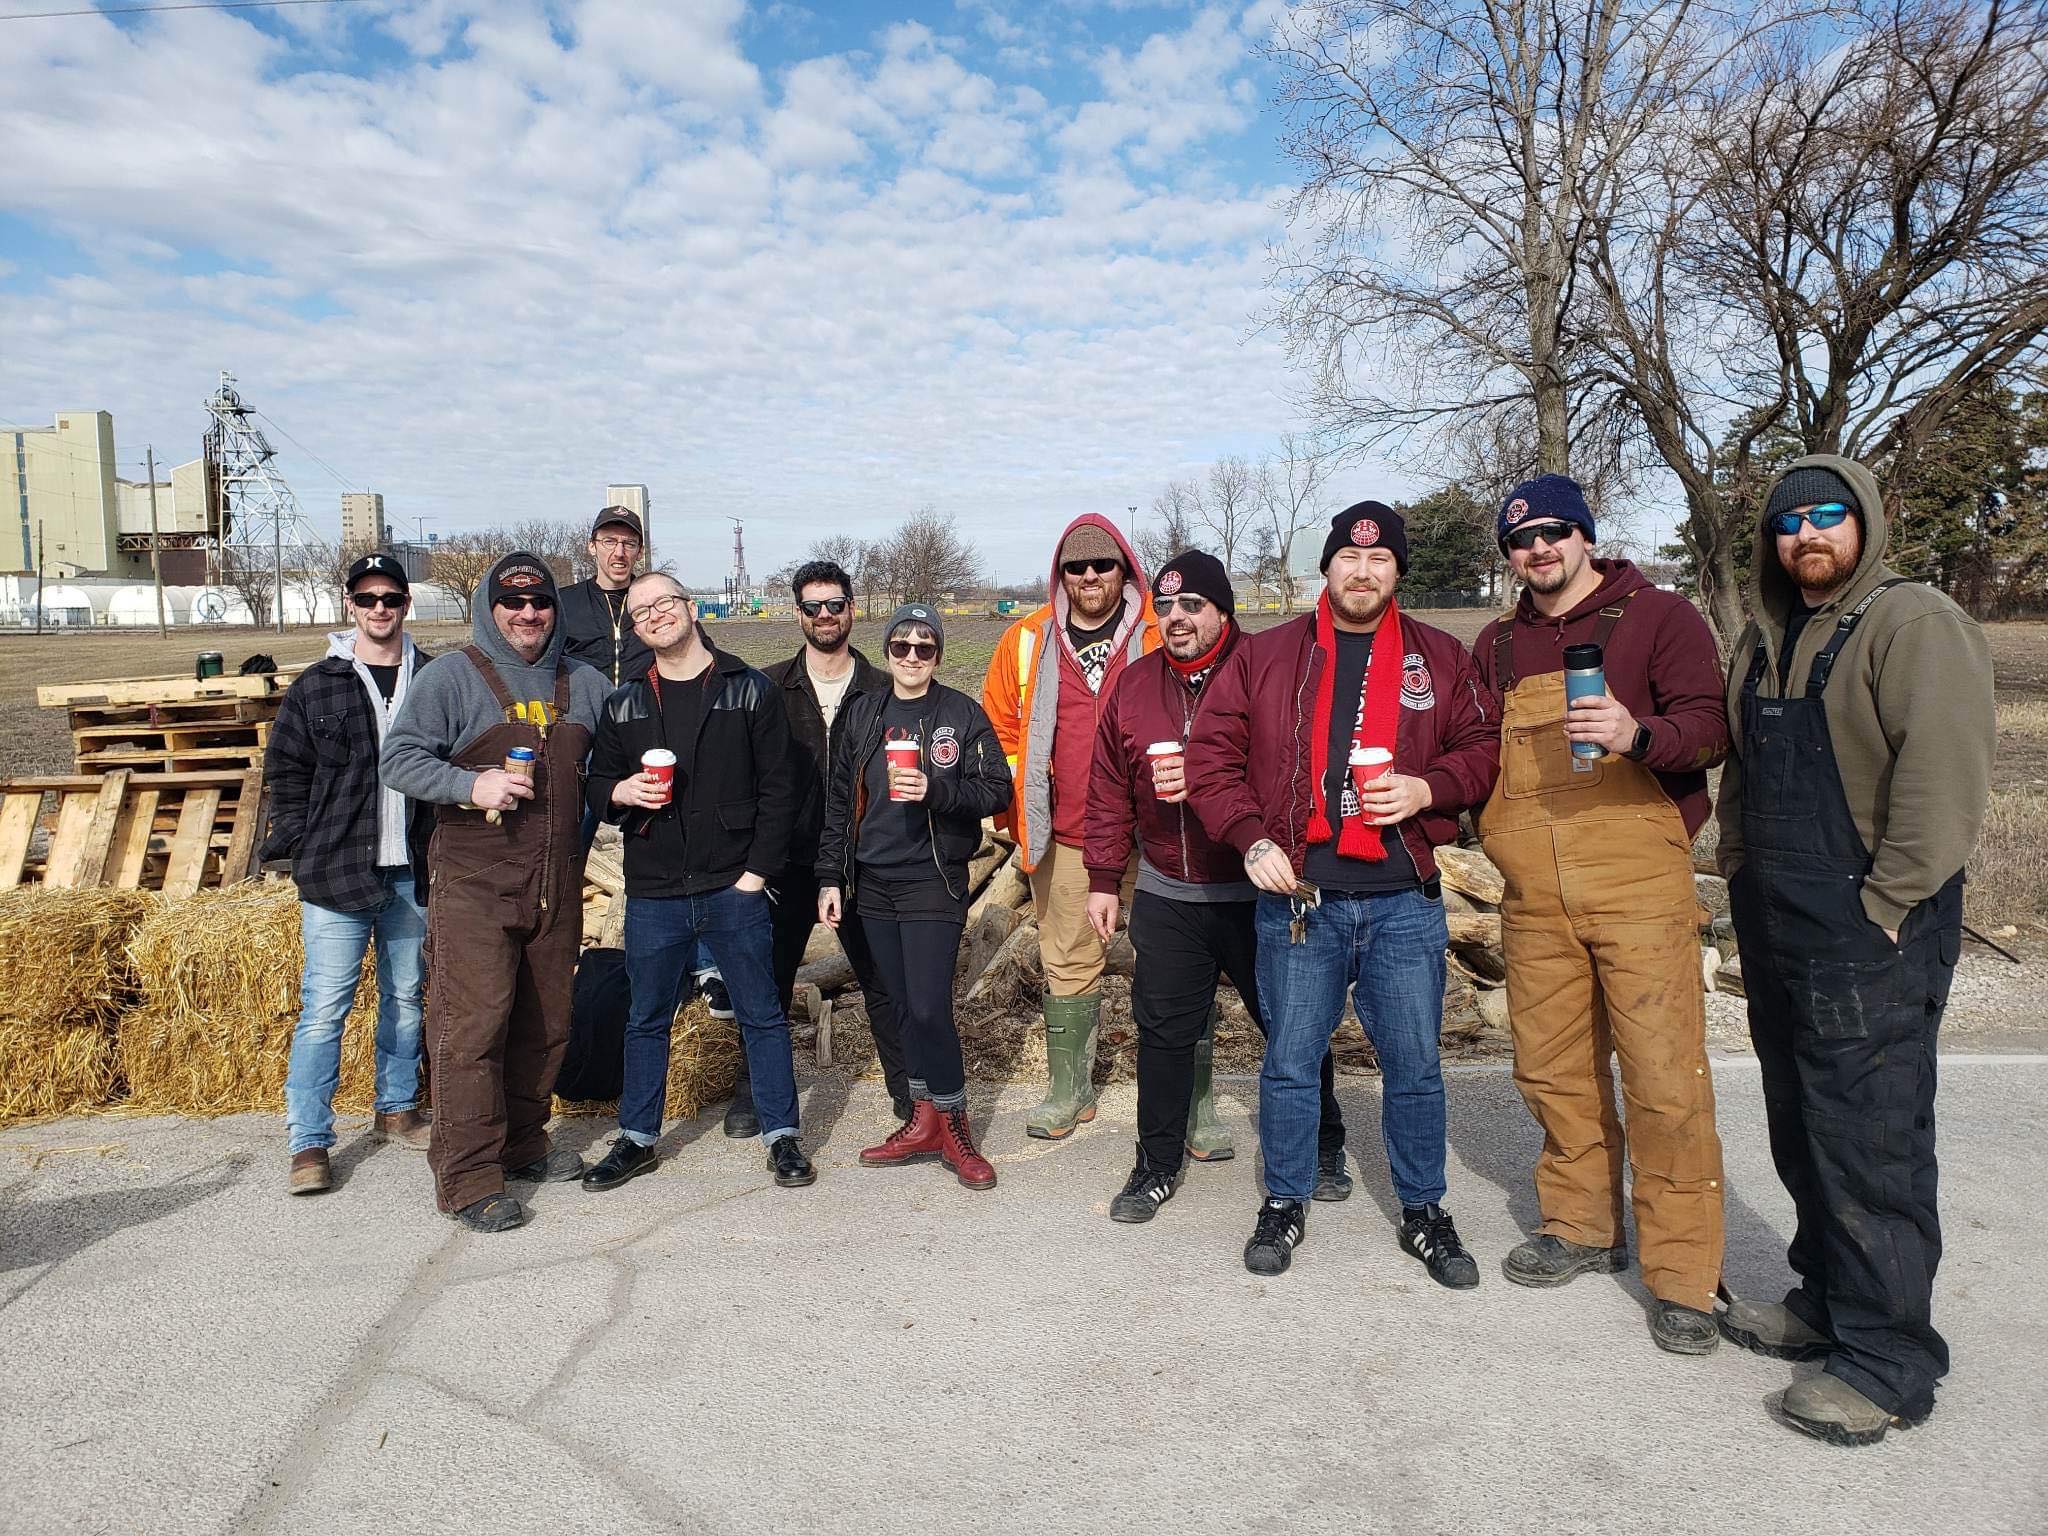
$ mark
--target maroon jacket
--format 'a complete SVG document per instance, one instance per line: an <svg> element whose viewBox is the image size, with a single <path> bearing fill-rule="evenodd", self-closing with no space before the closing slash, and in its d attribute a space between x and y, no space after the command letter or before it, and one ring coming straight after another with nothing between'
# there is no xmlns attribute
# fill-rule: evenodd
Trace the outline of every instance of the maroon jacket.
<svg viewBox="0 0 2048 1536"><path fill-rule="evenodd" d="M1642 763L1654 773L1681 813L1688 835L1696 834L1711 811L1706 770L1722 762L1729 749L1729 729L1724 700L1724 671L1713 634L1698 610L1687 599L1655 588L1630 561L1595 558L1590 564L1604 577L1598 590L1559 619L1540 616L1525 589L1513 614L1511 657L1516 681L1561 671L1564 645L1592 641L1600 610L1633 593L1605 648L1604 675L1609 694L1651 731L1651 741ZM1473 648L1480 677L1499 700L1504 692L1496 675L1496 638L1505 619L1494 619L1480 634Z"/></svg>
<svg viewBox="0 0 2048 1536"><path fill-rule="evenodd" d="M1270 837L1289 853L1298 875L1303 866L1311 807L1311 737L1321 726L1312 718L1323 659L1315 646L1313 612L1247 638L1208 682L1188 753L1190 803L1209 834L1242 853L1262 837ZM1400 621L1407 651L1393 771L1428 781L1434 804L1398 828L1423 880L1437 873L1432 847L1456 840L1459 811L1485 802L1497 775L1499 726L1495 701L1480 681L1470 654L1456 638L1405 613Z"/></svg>
<svg viewBox="0 0 2048 1536"><path fill-rule="evenodd" d="M1242 858L1233 850L1212 840L1186 802L1162 802L1153 791L1145 751L1152 742L1187 740L1208 691L1192 692L1161 648L1128 665L1107 698L1095 740L1085 824L1084 856L1091 893L1118 893L1130 860L1134 828L1148 864L1171 878L1195 885L1245 880ZM1229 625L1223 650L1212 670L1209 686L1245 640L1233 619Z"/></svg>

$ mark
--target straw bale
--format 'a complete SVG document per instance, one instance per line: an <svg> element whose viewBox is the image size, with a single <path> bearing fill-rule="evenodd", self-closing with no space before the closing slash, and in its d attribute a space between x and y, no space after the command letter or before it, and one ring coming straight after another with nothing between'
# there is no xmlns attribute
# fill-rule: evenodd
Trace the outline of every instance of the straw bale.
<svg viewBox="0 0 2048 1536"><path fill-rule="evenodd" d="M0 1124L87 1109L105 1103L115 1092L117 1078L113 1020L130 993L133 980L125 945L133 927L156 898L134 891L51 889L32 887L0 892Z"/></svg>
<svg viewBox="0 0 2048 1536"><path fill-rule="evenodd" d="M150 1112L204 1115L281 1111L303 959L296 888L284 883L244 883L161 902L136 928L130 943L139 1001L119 1022L119 1050L133 1108ZM374 1028L376 995L373 954L367 957L352 1010L344 1029L336 1109L360 1114L374 1105Z"/></svg>

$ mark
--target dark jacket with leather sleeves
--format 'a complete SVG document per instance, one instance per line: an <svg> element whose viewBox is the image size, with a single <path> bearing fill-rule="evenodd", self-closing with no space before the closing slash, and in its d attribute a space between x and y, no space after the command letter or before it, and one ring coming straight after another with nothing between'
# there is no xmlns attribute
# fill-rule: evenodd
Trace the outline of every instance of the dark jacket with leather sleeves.
<svg viewBox="0 0 2048 1536"><path fill-rule="evenodd" d="M336 911L362 911L381 906L388 894L376 866L378 833L379 743L373 703L350 658L330 656L305 669L286 692L268 738L264 768L270 823L258 856L265 861L289 860L302 899ZM407 838L414 873L424 872L426 847L432 831L432 807L408 799ZM415 676L429 659L412 648ZM416 879L416 899L425 900L426 881Z"/></svg>
<svg viewBox="0 0 2048 1536"><path fill-rule="evenodd" d="M1013 787L1001 744L981 706L964 694L934 682L925 697L925 712L920 715L921 769L929 781L926 800L936 872L951 895L964 899L967 892L967 866L982 840L982 820L1009 806ZM882 746L882 713L891 692L885 687L842 705L826 786L826 806L816 870L819 886L839 886L849 904L854 890L858 828L867 808L865 777L868 762Z"/></svg>
<svg viewBox="0 0 2048 1536"><path fill-rule="evenodd" d="M695 738L679 752L671 804L657 811L613 805L611 797L618 782L639 772L643 752L665 744L650 670L611 693L599 717L586 783L587 803L595 813L622 826L628 896L667 898L694 895L725 888L748 872L772 878L786 863L796 799L795 769L789 751L789 726L777 692L760 671L712 645L712 679L661 680L662 692L691 687L710 687ZM657 818L682 818L684 851L679 868L650 857L645 830Z"/></svg>
<svg viewBox="0 0 2048 1536"><path fill-rule="evenodd" d="M825 814L825 784L828 742L824 718L808 674L803 650L791 658L764 668L764 674L779 691L790 724L792 757L795 763L797 807L787 863L792 870L809 871L816 863ZM837 721L842 734L853 703L862 696L887 693L891 687L890 676L853 649L854 672L841 703Z"/></svg>

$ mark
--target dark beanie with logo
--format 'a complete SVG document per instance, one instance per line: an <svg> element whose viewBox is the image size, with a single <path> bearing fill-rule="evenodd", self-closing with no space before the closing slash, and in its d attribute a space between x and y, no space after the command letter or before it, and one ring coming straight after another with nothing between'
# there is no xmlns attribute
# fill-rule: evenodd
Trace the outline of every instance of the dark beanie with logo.
<svg viewBox="0 0 2048 1536"><path fill-rule="evenodd" d="M1368 548L1383 547L1394 552L1398 571L1405 575L1409 562L1408 541L1403 516L1391 507L1377 500L1365 500L1334 515L1323 549L1319 569L1325 571L1337 552L1346 547Z"/></svg>
<svg viewBox="0 0 2048 1536"><path fill-rule="evenodd" d="M1178 555L1163 565L1155 576L1153 592L1155 598L1170 598L1183 593L1194 594L1207 599L1226 615L1234 614L1234 591L1222 561L1206 551L1190 550Z"/></svg>
<svg viewBox="0 0 2048 1536"><path fill-rule="evenodd" d="M1509 532L1525 522L1563 522L1579 529L1589 544L1596 542L1596 525L1593 513L1578 482L1565 474L1547 473L1518 485L1504 500L1497 516L1497 543L1505 553Z"/></svg>

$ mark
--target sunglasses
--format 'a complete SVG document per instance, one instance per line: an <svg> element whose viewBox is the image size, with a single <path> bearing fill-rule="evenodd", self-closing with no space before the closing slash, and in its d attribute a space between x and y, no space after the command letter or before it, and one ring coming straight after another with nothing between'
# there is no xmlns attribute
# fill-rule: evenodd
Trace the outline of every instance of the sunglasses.
<svg viewBox="0 0 2048 1536"><path fill-rule="evenodd" d="M1114 559L1099 558L1083 560L1072 560L1063 562L1062 567L1064 574L1071 577L1080 577L1090 573L1107 574L1121 569L1121 563Z"/></svg>
<svg viewBox="0 0 2048 1536"><path fill-rule="evenodd" d="M798 607L806 617L815 618L822 613L838 616L844 614L850 605L850 600L845 598L835 598L818 600L799 600Z"/></svg>
<svg viewBox="0 0 2048 1536"><path fill-rule="evenodd" d="M530 610L541 612L553 611L556 602L552 597L542 594L518 594L501 597L497 602L496 607L515 611Z"/></svg>
<svg viewBox="0 0 2048 1536"><path fill-rule="evenodd" d="M914 656L917 660L927 662L935 660L939 650L935 643L926 641L891 640L887 644L888 655L897 660L909 660Z"/></svg>
<svg viewBox="0 0 2048 1536"><path fill-rule="evenodd" d="M363 609L381 608L394 611L404 609L409 602L409 595L402 592L380 592L361 594L351 593L348 598L354 606Z"/></svg>
<svg viewBox="0 0 2048 1536"><path fill-rule="evenodd" d="M1539 540L1549 546L1556 546L1568 541L1575 531L1575 525L1562 522L1545 522L1517 528L1507 533L1506 542L1509 548L1519 551L1529 551Z"/></svg>
<svg viewBox="0 0 2048 1536"><path fill-rule="evenodd" d="M1791 536L1797 533L1802 522L1808 522L1815 530L1825 530L1837 526L1852 514L1852 509L1845 504L1832 502L1814 506L1802 512L1797 510L1773 514L1768 520L1769 529L1777 536Z"/></svg>
<svg viewBox="0 0 2048 1536"><path fill-rule="evenodd" d="M680 594L670 594L629 611L628 617L636 624L645 622L657 614L666 615L688 601L688 598Z"/></svg>
<svg viewBox="0 0 2048 1536"><path fill-rule="evenodd" d="M1209 600L1199 595L1187 594L1179 596L1155 600L1156 611L1163 616L1171 614L1177 611L1191 616L1198 615L1209 606Z"/></svg>

